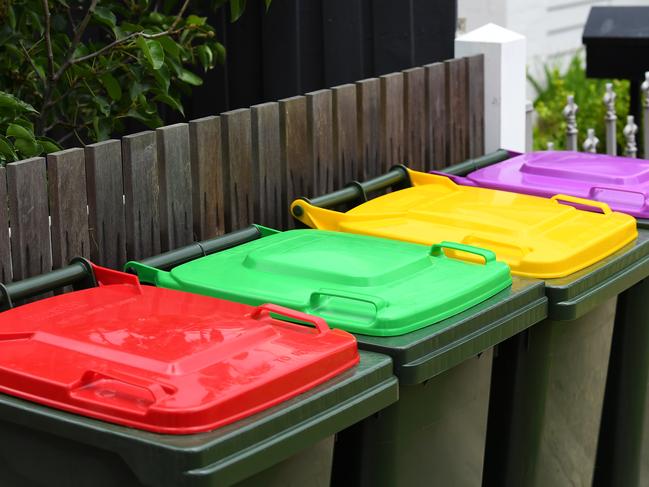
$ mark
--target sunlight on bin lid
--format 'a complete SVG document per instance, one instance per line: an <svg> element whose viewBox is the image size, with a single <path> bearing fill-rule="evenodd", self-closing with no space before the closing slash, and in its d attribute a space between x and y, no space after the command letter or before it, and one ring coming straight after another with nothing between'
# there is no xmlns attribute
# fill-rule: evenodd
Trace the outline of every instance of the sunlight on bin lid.
<svg viewBox="0 0 649 487"><path fill-rule="evenodd" d="M371 235L426 244L447 240L483 247L494 251L498 257L509 264L514 275L542 278L552 278L566 276L595 263L625 246L637 237L636 221L628 215L611 211L606 204L561 195L548 199L502 191L457 185L447 177L408 170L413 187L389 193L366 202L344 213L316 207L301 199L294 201L290 210L300 221L314 228ZM562 202L578 203L597 207L602 213L581 211ZM472 256L461 256L473 260Z"/></svg>
<svg viewBox="0 0 649 487"><path fill-rule="evenodd" d="M277 233L180 265L167 272L132 262L126 266L136 271L143 282L254 304L269 301L323 317L331 326L362 334L381 336L399 335L433 324L463 311L485 300L511 285L510 271L506 264L496 261L494 252L450 242L427 246L344 233L308 230L292 230ZM443 252L451 249L476 256L482 262L474 264L448 257Z"/></svg>
<svg viewBox="0 0 649 487"><path fill-rule="evenodd" d="M630 214L638 218L649 218L649 161L645 160L569 151L545 151L523 154L471 173L466 177L480 186L490 188L548 197L561 193L603 202L607 204L614 210Z"/></svg>
<svg viewBox="0 0 649 487"><path fill-rule="evenodd" d="M64 294L34 302L0 313L0 392L82 415L158 433L183 434L212 430L275 405L330 379L359 362L355 337L341 330L330 330L324 320L273 305L264 305L257 308L204 296L140 285L136 276L95 267L97 280L109 284ZM315 328L299 325L296 321L314 324Z"/></svg>

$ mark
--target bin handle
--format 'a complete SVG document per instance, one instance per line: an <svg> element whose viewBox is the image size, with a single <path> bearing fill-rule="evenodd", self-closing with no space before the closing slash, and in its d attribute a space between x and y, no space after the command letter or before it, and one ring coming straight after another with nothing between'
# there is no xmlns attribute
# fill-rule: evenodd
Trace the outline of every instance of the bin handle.
<svg viewBox="0 0 649 487"><path fill-rule="evenodd" d="M112 371L108 372L94 369L89 369L84 372L79 380L68 387L68 391L71 395L76 390L81 389L99 380L104 379L111 380L136 387L149 393L153 400L154 404L171 395L177 393L177 388L171 385L149 380L133 375L125 373Z"/></svg>
<svg viewBox="0 0 649 487"><path fill-rule="evenodd" d="M551 197L551 199L558 202L563 201L596 208L600 209L604 215L608 215L612 213L612 212L608 204L601 202L573 196L562 194L558 194Z"/></svg>
<svg viewBox="0 0 649 487"><path fill-rule="evenodd" d="M646 207L647 201L647 195L640 191L636 191L623 188L616 187L600 186L593 186L590 190L590 197L596 200L596 190L603 190L608 191L625 193L634 194L642 196L643 200L642 208Z"/></svg>
<svg viewBox="0 0 649 487"><path fill-rule="evenodd" d="M331 329L323 318L308 314L295 310L270 303L266 303L259 306L250 314L250 318L257 320L267 317L272 313L282 316L306 322L314 325L318 332L321 334L327 333Z"/></svg>
<svg viewBox="0 0 649 487"><path fill-rule="evenodd" d="M483 257L486 265L496 260L496 255L493 251L470 245L453 242L443 241L443 242L431 245L430 255L436 257L440 257L445 255L443 251L444 248L471 253Z"/></svg>

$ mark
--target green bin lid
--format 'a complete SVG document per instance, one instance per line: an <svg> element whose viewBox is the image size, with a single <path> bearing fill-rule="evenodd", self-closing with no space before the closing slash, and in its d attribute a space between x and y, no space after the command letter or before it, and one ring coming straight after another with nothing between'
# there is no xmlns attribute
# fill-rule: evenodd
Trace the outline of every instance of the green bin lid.
<svg viewBox="0 0 649 487"><path fill-rule="evenodd" d="M167 272L134 262L126 265L138 273L140 280L165 287L218 297L253 305L270 302L323 317L332 326L356 333L377 336L401 335L437 322L464 311L509 287L512 282L508 266L496 260L493 252L471 246L448 242L428 246L373 237L320 230L293 230L273 234L178 266ZM485 260L483 264L471 263L445 256L443 249L479 254Z"/></svg>

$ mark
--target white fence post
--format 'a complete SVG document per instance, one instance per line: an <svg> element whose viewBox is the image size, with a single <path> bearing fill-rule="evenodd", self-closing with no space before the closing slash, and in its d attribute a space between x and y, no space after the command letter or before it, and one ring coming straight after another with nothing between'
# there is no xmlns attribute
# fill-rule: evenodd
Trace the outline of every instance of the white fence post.
<svg viewBox="0 0 649 487"><path fill-rule="evenodd" d="M526 117L525 128L526 132L525 139L525 151L529 152L533 151L533 147L534 135L533 131L534 115L534 107L532 102L528 100L526 103Z"/></svg>
<svg viewBox="0 0 649 487"><path fill-rule="evenodd" d="M484 54L485 104L485 151L490 152L502 148L514 151L523 152L526 148L526 37L494 24L488 24L455 39L455 53L456 57Z"/></svg>

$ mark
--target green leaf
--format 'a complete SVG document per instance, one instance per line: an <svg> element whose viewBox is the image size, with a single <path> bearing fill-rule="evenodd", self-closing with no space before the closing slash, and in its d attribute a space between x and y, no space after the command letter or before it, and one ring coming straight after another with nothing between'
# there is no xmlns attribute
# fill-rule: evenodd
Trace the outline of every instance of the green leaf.
<svg viewBox="0 0 649 487"><path fill-rule="evenodd" d="M173 109L179 112L184 116L184 110L182 105L180 101L167 94L159 93L154 99L155 101L159 101L167 105Z"/></svg>
<svg viewBox="0 0 649 487"><path fill-rule="evenodd" d="M7 16L8 22L12 30L16 30L16 19L14 10L10 3L9 5L8 3L7 12Z"/></svg>
<svg viewBox="0 0 649 487"><path fill-rule="evenodd" d="M100 96L96 96L92 99L99 110L104 116L109 117L110 115L110 103L103 97Z"/></svg>
<svg viewBox="0 0 649 487"><path fill-rule="evenodd" d="M6 137L13 137L17 139L23 139L28 141L35 142L35 138L33 133L22 126L15 123L10 123L7 128L6 133Z"/></svg>
<svg viewBox="0 0 649 487"><path fill-rule="evenodd" d="M47 154L61 150L61 147L53 140L49 138L45 137L38 137L37 140L41 145L43 147L43 151Z"/></svg>
<svg viewBox="0 0 649 487"><path fill-rule="evenodd" d="M185 20L186 25L195 26L204 26L207 20L207 17L200 17L192 14L187 17L186 22Z"/></svg>
<svg viewBox="0 0 649 487"><path fill-rule="evenodd" d="M212 51L208 45L201 45L197 47L197 54L200 61L205 71L209 70L213 65L213 55Z"/></svg>
<svg viewBox="0 0 649 487"><path fill-rule="evenodd" d="M28 10L26 13L29 19L31 25L38 33L39 34L43 34L44 30L44 28L40 18L39 14L32 10Z"/></svg>
<svg viewBox="0 0 649 487"><path fill-rule="evenodd" d="M171 37L167 36L163 36L158 40L162 46L165 52L178 61L180 54L180 47Z"/></svg>
<svg viewBox="0 0 649 487"><path fill-rule="evenodd" d="M157 70L161 68L164 62L164 51L161 44L157 40L145 39L142 37L138 37L136 43L153 69Z"/></svg>
<svg viewBox="0 0 649 487"><path fill-rule="evenodd" d="M34 140L20 138L15 140L14 146L22 156L26 158L33 157L39 155L43 152L43 146L39 143Z"/></svg>
<svg viewBox="0 0 649 487"><path fill-rule="evenodd" d="M156 128L162 125L162 120L156 115L151 115L134 110L130 110L127 114L128 117L135 119L140 121L146 125L150 128Z"/></svg>
<svg viewBox="0 0 649 487"><path fill-rule="evenodd" d="M203 80L195 74L185 69L183 69L179 75L179 79L191 85L195 86L199 86L203 84Z"/></svg>
<svg viewBox="0 0 649 487"><path fill-rule="evenodd" d="M36 114L38 113L30 104L26 103L14 96L10 94L0 90L0 108L8 108L13 109L19 112L28 112Z"/></svg>
<svg viewBox="0 0 649 487"><path fill-rule="evenodd" d="M98 6L95 10L93 17L95 20L111 29L113 29L116 25L117 20L115 14L111 10L106 7Z"/></svg>
<svg viewBox="0 0 649 487"><path fill-rule="evenodd" d="M5 137L0 136L0 155L2 155L4 159L10 161L15 161L19 159L14 149L8 139L4 138Z"/></svg>
<svg viewBox="0 0 649 487"><path fill-rule="evenodd" d="M107 90L108 94L113 100L118 101L122 98L122 91L120 86L118 82L113 75L109 73L104 73L100 78L101 82Z"/></svg>
<svg viewBox="0 0 649 487"><path fill-rule="evenodd" d="M153 72L153 75L159 88L166 93L169 89L170 85L170 73L168 68L165 64L158 70Z"/></svg>
<svg viewBox="0 0 649 487"><path fill-rule="evenodd" d="M158 12L151 12L149 15L149 19L153 22L158 24L162 24L165 20L165 16Z"/></svg>
<svg viewBox="0 0 649 487"><path fill-rule="evenodd" d="M216 53L217 62L220 64L224 64L226 60L226 52L225 48L222 44L217 42L214 47L215 47Z"/></svg>
<svg viewBox="0 0 649 487"><path fill-rule="evenodd" d="M231 22L235 22L240 18L244 11L246 7L246 0L230 0L230 4Z"/></svg>
<svg viewBox="0 0 649 487"><path fill-rule="evenodd" d="M136 81L132 81L129 86L129 97L131 101L135 101L138 97L138 96L144 92L142 85L138 82Z"/></svg>
<svg viewBox="0 0 649 487"><path fill-rule="evenodd" d="M23 127L29 131L34 133L34 126L32 122L22 117L18 117L13 120L13 123L17 124Z"/></svg>
<svg viewBox="0 0 649 487"><path fill-rule="evenodd" d="M264 4L267 12L270 7L272 0L264 0Z"/></svg>
<svg viewBox="0 0 649 487"><path fill-rule="evenodd" d="M67 21L65 17L63 15L57 14L58 15L53 15L51 21L52 29L57 32L65 32L67 28Z"/></svg>

